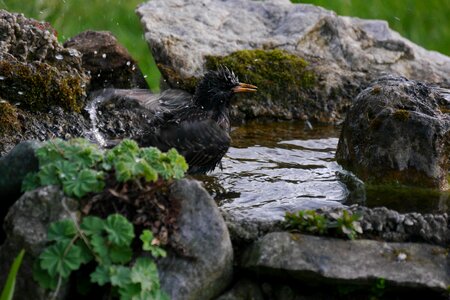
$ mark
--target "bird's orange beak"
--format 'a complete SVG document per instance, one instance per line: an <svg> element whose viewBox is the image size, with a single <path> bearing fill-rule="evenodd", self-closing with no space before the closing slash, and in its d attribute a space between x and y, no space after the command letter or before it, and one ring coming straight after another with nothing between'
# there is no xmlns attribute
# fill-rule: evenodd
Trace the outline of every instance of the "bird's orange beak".
<svg viewBox="0 0 450 300"><path fill-rule="evenodd" d="M239 83L239 85L238 85L232 89L234 93L249 92L255 92L257 91L257 87L253 85L244 83Z"/></svg>

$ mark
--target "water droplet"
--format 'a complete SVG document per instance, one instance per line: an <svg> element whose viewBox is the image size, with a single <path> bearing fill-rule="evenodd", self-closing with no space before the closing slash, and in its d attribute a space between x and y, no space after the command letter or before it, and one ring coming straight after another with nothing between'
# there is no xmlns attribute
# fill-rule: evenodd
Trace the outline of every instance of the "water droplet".
<svg viewBox="0 0 450 300"><path fill-rule="evenodd" d="M149 76L145 75L144 74L144 78L147 78Z"/></svg>
<svg viewBox="0 0 450 300"><path fill-rule="evenodd" d="M94 51L94 55L95 55L99 52L96 51Z"/></svg>
<svg viewBox="0 0 450 300"><path fill-rule="evenodd" d="M18 91L19 96L20 95L23 95L25 93L21 91Z"/></svg>
<svg viewBox="0 0 450 300"><path fill-rule="evenodd" d="M102 58L104 58L105 59L107 55L104 53L103 55L102 53Z"/></svg>
<svg viewBox="0 0 450 300"><path fill-rule="evenodd" d="M0 80L4 80L6 78L4 76L0 76Z"/></svg>
<svg viewBox="0 0 450 300"><path fill-rule="evenodd" d="M129 61L127 61L126 65L129 66L131 65L131 62Z"/></svg>
<svg viewBox="0 0 450 300"><path fill-rule="evenodd" d="M62 60L63 59L63 55L59 54L55 55L55 58L58 60Z"/></svg>
<svg viewBox="0 0 450 300"><path fill-rule="evenodd" d="M134 71L136 67L135 66L134 64L132 67L132 71Z"/></svg>

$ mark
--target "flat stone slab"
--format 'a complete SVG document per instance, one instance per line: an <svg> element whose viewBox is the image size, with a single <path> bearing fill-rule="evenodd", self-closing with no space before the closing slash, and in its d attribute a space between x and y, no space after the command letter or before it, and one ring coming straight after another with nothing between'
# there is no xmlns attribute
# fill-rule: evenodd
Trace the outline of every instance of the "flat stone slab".
<svg viewBox="0 0 450 300"><path fill-rule="evenodd" d="M387 288L424 289L437 292L446 292L450 279L448 265L447 250L442 247L417 243L389 243L370 240L357 240L351 241L339 239L281 232L267 234L247 249L242 257L241 262L242 267L262 275L282 276L308 283L348 284L373 286L379 278L383 278Z"/></svg>

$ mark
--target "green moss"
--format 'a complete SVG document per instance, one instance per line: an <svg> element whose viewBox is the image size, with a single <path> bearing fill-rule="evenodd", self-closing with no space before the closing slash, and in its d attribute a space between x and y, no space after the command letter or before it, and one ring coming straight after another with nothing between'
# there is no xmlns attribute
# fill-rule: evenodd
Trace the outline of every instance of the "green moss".
<svg viewBox="0 0 450 300"><path fill-rule="evenodd" d="M163 76L163 78L170 78L171 82L171 87L175 88L179 88L187 91L194 94L196 86L198 82L198 78L192 77L186 79L179 76L176 71L172 68L166 65L162 64L158 64L158 67Z"/></svg>
<svg viewBox="0 0 450 300"><path fill-rule="evenodd" d="M283 50L275 49L277 50L244 50L235 52L227 56L221 57L216 57L210 56L206 57L206 69L216 69L221 65L226 66L233 70L242 82L253 84L257 86L259 92L248 96L253 99L265 101L269 102L273 99L289 102L298 100L303 101L307 100L305 90L313 86L315 82L315 76L313 72L307 69L308 63L303 59L295 55L289 53Z"/></svg>
<svg viewBox="0 0 450 300"><path fill-rule="evenodd" d="M404 121L408 120L410 113L409 111L403 109L399 109L395 111L393 115L395 119L399 120L400 121Z"/></svg>
<svg viewBox="0 0 450 300"><path fill-rule="evenodd" d="M84 93L81 78L76 75L63 74L53 67L45 63L41 63L27 64L2 60L0 63L0 76L4 77L0 82L0 96L14 103L20 103L20 107L31 110L44 110L51 106L55 105L60 106L67 110L80 111L83 105Z"/></svg>
<svg viewBox="0 0 450 300"><path fill-rule="evenodd" d="M18 119L18 115L16 107L8 102L5 101L0 99L0 135L2 135L6 134L10 132L17 131L20 129L20 123Z"/></svg>

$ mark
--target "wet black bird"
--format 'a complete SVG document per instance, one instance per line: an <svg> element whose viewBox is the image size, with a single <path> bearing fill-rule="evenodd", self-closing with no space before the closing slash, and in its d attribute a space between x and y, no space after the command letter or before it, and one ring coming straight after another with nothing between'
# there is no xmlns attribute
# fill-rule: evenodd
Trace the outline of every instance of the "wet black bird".
<svg viewBox="0 0 450 300"><path fill-rule="evenodd" d="M239 82L238 77L230 70L224 67L216 71L207 72L197 86L194 95L178 90L168 90L155 97L147 97L142 104L155 114L150 126L150 130L137 140L141 146L154 146L164 151L174 148L185 157L189 167L189 173L193 174L210 172L218 165L230 146L230 121L229 116L230 102L235 94L245 92L257 92L257 87L253 85Z"/></svg>

